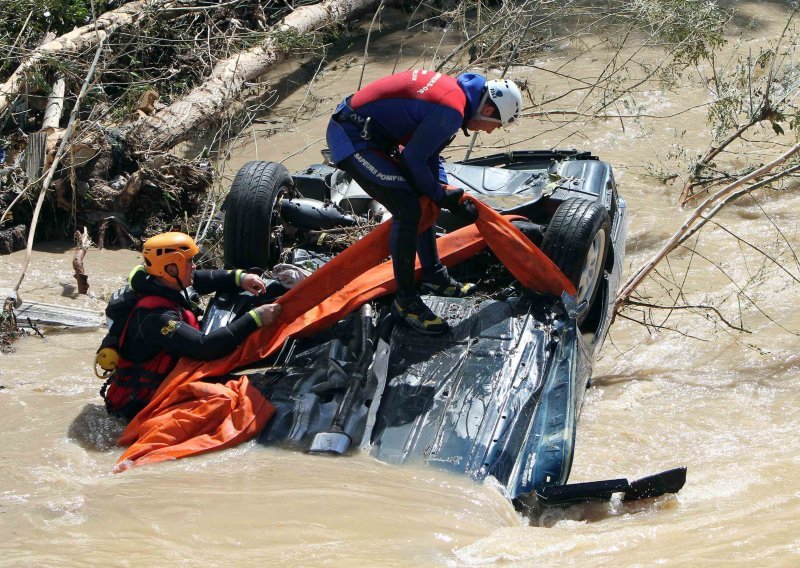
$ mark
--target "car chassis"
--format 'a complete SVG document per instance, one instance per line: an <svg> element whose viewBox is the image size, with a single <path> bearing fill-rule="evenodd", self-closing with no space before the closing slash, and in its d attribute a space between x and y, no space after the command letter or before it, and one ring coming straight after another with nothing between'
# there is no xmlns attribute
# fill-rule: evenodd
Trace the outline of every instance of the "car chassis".
<svg viewBox="0 0 800 568"><path fill-rule="evenodd" d="M449 182L503 214L515 216L514 224L553 260L578 289L577 297L544 295L523 289L487 250L452 270L456 277L481 281L481 293L467 298L424 297L430 307L450 322L453 330L442 336L424 336L395 322L388 310L388 299L366 305L321 334L288 340L279 354L247 370L251 380L276 407L275 415L259 437L261 442L318 453L341 454L356 446L385 463L424 463L481 480L491 476L518 508L533 511L548 506L609 499L616 493L628 501L676 492L685 484L686 469L681 467L631 482L624 478L568 485L579 413L595 360L611 323L615 293L619 285L625 251L628 206L618 193L611 166L586 152L564 151L513 151L446 165ZM280 261L313 269L332 257L342 245L330 236L370 221L385 221L388 213L343 172L327 164L314 165L292 175L280 164L254 160L238 171L225 205L224 233L226 266L270 268ZM267 276L268 294L258 299L247 294L219 294L209 303L202 330L218 329L259 302L272 301L287 289ZM443 210L436 224L440 233L455 230L465 222Z"/></svg>

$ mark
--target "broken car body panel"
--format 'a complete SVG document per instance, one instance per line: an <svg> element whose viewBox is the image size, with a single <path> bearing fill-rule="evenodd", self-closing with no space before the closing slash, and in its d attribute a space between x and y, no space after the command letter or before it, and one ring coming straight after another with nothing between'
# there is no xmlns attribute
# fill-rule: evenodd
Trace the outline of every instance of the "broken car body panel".
<svg viewBox="0 0 800 568"><path fill-rule="evenodd" d="M627 229L627 206L617 192L610 166L589 154L572 151L530 151L493 155L447 166L449 182L501 212L526 217L534 235L545 230L558 206L575 197L602 205L611 220L596 293L582 303L514 288L495 291L494 297L423 298L432 309L451 323L452 332L441 336L423 336L395 323L379 304L374 343L370 343L369 369L363 384L353 379L363 343L358 314L352 314L329 330L314 337L289 340L279 354L247 374L276 407L276 413L259 438L264 443L337 454L347 447L361 447L386 463L423 463L480 480L495 477L509 499L522 504L539 501L546 504L607 497L610 487L625 492L627 481L548 493L548 488L566 488L574 451L577 420L594 361L611 323L614 296L620 282ZM309 265L309 258L318 264L325 261L325 251L302 239L305 231L352 225L356 217L382 218L381 208L342 172L324 164L293 174L293 194L276 205L295 245L287 250L287 261ZM221 294L211 303L205 321L206 331L220 326L250 308L253 298ZM437 224L444 231L457 229L459 220L443 212ZM273 299L281 287L268 281Z"/></svg>

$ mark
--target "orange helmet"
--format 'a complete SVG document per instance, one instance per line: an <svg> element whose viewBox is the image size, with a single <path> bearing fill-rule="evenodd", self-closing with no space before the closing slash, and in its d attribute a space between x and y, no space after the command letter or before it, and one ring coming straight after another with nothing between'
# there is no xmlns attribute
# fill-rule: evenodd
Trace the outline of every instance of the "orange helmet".
<svg viewBox="0 0 800 568"><path fill-rule="evenodd" d="M159 277L171 276L166 271L166 267L171 264L175 264L179 270L177 278L183 288L186 284L186 261L198 254L199 249L195 242L189 235L179 232L167 232L152 237L146 240L143 246L143 254L146 272L151 275Z"/></svg>

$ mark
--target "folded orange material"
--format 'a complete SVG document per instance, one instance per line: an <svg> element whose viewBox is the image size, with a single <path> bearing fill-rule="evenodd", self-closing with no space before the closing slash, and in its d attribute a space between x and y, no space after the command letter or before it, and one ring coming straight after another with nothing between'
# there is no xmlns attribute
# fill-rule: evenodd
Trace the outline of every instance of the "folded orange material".
<svg viewBox="0 0 800 568"><path fill-rule="evenodd" d="M275 409L244 376L223 385L200 382L205 378L218 377L274 354L290 337L311 335L330 326L367 302L395 291L392 264L388 261L390 220L341 253L279 299L283 309L277 324L256 331L233 353L221 359L205 362L184 358L164 381L149 404L134 418L122 434L119 444L130 446L118 461L115 471L122 471L130 467L198 454L235 445L256 436L274 414ZM549 259L505 218L481 202L474 200L479 215L476 223L438 238L437 245L442 262L449 267L459 264L489 246L495 255L525 287L539 292L559 295L564 291L574 295L575 287ZM419 231L425 230L435 222L440 209L429 199L423 196L420 200L423 212ZM421 267L417 264L417 279L421 274Z"/></svg>

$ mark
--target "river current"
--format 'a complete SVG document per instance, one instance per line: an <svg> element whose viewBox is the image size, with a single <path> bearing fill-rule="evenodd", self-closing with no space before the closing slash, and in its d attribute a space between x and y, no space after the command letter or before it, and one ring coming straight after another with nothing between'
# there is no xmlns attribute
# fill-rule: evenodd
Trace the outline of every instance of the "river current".
<svg viewBox="0 0 800 568"><path fill-rule="evenodd" d="M120 450L112 442L124 425L105 416L91 362L104 331L50 331L18 340L15 352L0 357L0 566L164 565L399 566L475 565L564 566L800 566L800 352L800 286L716 224L707 228L695 249L724 269L735 285L710 263L694 257L684 284L687 303L715 303L743 287L758 306L725 307L725 315L749 330L740 333L696 312L675 312L660 331L618 318L603 348L581 414L571 481L641 476L681 465L688 465L688 480L681 493L638 504L608 503L549 513L535 526L519 515L490 483L479 484L427 468L387 466L364 455L328 459L250 444L209 455L111 474ZM705 106L709 96L701 84L667 90L654 87L636 94L650 114L672 118L594 121L578 130L553 130L554 122L528 118L513 129L479 137L478 155L510 148L584 147L613 165L620 190L630 206L627 272L647 261L689 214L675 205L681 184L665 185L649 174L676 143L676 132L691 151L702 152L708 140ZM358 84L361 54L353 52L358 64L340 63L317 78L311 93L302 87L285 98L272 113L284 122L255 125L224 166L230 174L249 159L284 160L291 172L318 161L327 117L335 104ZM140 256L131 250L90 250L85 259L94 298L76 296L69 243L38 244L21 291L23 298L100 311ZM778 257L797 278L800 266L786 250L786 241L797 249L800 194L790 185L785 191L759 193L758 203L745 199L720 214L720 225ZM737 3L745 42L755 51L781 30L787 9L782 3ZM399 44L391 38L373 42L365 82L391 72ZM426 65L441 36L431 32L405 48L400 68ZM570 88L569 80L513 67L511 77L526 78L537 96ZM603 61L575 60L556 51L537 63L587 77ZM10 289L19 273L24 253L0 257L0 290ZM676 254L668 268L681 278L690 255ZM446 154L452 159L462 158L467 139L459 137ZM658 287L651 283L643 291L653 300L660 299ZM784 230L781 238L763 212Z"/></svg>

